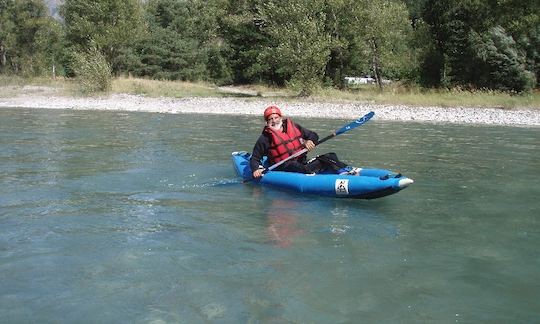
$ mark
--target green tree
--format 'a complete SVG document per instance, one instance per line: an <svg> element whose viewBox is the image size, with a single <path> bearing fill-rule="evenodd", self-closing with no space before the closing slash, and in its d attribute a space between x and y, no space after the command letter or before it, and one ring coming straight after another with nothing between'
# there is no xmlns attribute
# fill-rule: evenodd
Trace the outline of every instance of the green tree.
<svg viewBox="0 0 540 324"><path fill-rule="evenodd" d="M149 32L139 45L137 51L140 56L140 67L135 70L137 74L161 79L178 80L201 80L206 72L204 63L207 58L198 50L200 43L191 36L195 28L195 24L190 20L193 16L193 10L188 1L158 0L148 1L146 8L146 20L149 28Z"/></svg>
<svg viewBox="0 0 540 324"><path fill-rule="evenodd" d="M226 15L227 6L229 0L193 0L194 13L199 13L193 17L194 26L196 26L194 36L200 43L199 51L203 52L207 58L205 64L209 75L209 79L220 84L230 83L233 78L233 73L228 59L231 50L230 45L223 37L220 22L220 18Z"/></svg>
<svg viewBox="0 0 540 324"><path fill-rule="evenodd" d="M198 51L199 44L194 39L183 39L175 32L167 28L160 28L152 27L149 35L151 36L142 41L138 48L140 63L136 66L132 68L137 75L148 76L159 79L174 80L203 80L206 73L205 63L206 57Z"/></svg>
<svg viewBox="0 0 540 324"><path fill-rule="evenodd" d="M428 32L431 36L423 39L431 39L431 41L426 43L422 50L425 54L421 57L420 80L424 86L438 87L444 84L446 79L446 75L444 47L448 34L448 30L444 27L445 22L443 18L444 12L448 11L450 6L449 1L426 0L422 12L422 21L426 24Z"/></svg>
<svg viewBox="0 0 540 324"><path fill-rule="evenodd" d="M358 32L350 23L351 17L351 11L349 6L351 2L347 0L330 0L326 2L326 29L331 38L330 47L330 56L325 71L325 84L343 88L346 86L345 81L345 77L350 74L356 75L360 69L357 68L354 58L356 57L353 46L355 37Z"/></svg>
<svg viewBox="0 0 540 324"><path fill-rule="evenodd" d="M404 0L403 2L405 3L409 12L409 16L413 25L414 26L418 21L422 19L422 13L425 6L427 0Z"/></svg>
<svg viewBox="0 0 540 324"><path fill-rule="evenodd" d="M64 72L61 68L66 59L64 30L60 22L54 19L47 19L44 23L43 27L36 34L35 41L36 47L40 49L38 53L39 60L43 63L43 74L50 75L54 78L58 75L63 75Z"/></svg>
<svg viewBox="0 0 540 324"><path fill-rule="evenodd" d="M10 55L11 50L16 47L16 43L15 24L12 18L12 14L14 11L14 1L10 0L0 0L0 72L5 73L8 69L8 55Z"/></svg>
<svg viewBox="0 0 540 324"><path fill-rule="evenodd" d="M300 95L308 95L321 84L330 53L330 36L325 30L326 15L324 14L325 0L294 0L290 1L274 0L265 2L258 7L263 32L267 33L270 38L270 45L263 50L259 57L261 64L266 65L285 79L289 79L289 85L300 88Z"/></svg>
<svg viewBox="0 0 540 324"><path fill-rule="evenodd" d="M540 79L540 2L535 0L499 0L498 5L492 4L496 16L499 17L497 24L503 27L508 35L509 35L515 40L517 49L525 54L525 68L535 75L536 85Z"/></svg>
<svg viewBox="0 0 540 324"><path fill-rule="evenodd" d="M67 43L75 51L84 51L95 45L103 53L110 64L114 73L118 74L125 70L124 61L132 50L133 46L145 32L145 24L143 23L142 8L139 0L89 0L85 1L71 0L66 0L59 11L64 19Z"/></svg>
<svg viewBox="0 0 540 324"><path fill-rule="evenodd" d="M55 24L54 20L49 16L47 8L42 0L0 0L0 61L1 71L5 73L9 72L19 74L30 76L43 74L47 69L48 51L52 48L52 44L56 44L59 40L54 38L60 35L48 31Z"/></svg>
<svg viewBox="0 0 540 324"><path fill-rule="evenodd" d="M218 17L222 17L224 10L224 3L217 0L210 1L192 0L183 1L165 0L150 0L146 6L146 20L149 32L136 47L139 59L138 64L133 66L133 71L137 74L163 79L178 80L210 80L220 83L231 82L232 74L226 58L228 49L227 44L222 41L219 31Z"/></svg>
<svg viewBox="0 0 540 324"><path fill-rule="evenodd" d="M532 72L526 70L524 63L525 59L516 48L514 39L500 26L496 26L484 34L472 33L473 43L472 49L474 53L473 60L474 70L478 76L476 82L477 86L495 89L515 91L520 92L530 90L534 85L534 77Z"/></svg>
<svg viewBox="0 0 540 324"><path fill-rule="evenodd" d="M406 6L402 3L390 0L362 0L360 1L351 1L348 6L351 15L349 29L357 31L352 37L357 57L363 61L364 71L370 71L379 87L382 91L384 78L407 78L415 68L415 57L408 46L412 35L412 30Z"/></svg>
<svg viewBox="0 0 540 324"><path fill-rule="evenodd" d="M538 75L538 43L535 30L540 23L538 14L540 7L537 1L528 0L522 1L508 0L494 1L472 0L427 0L423 12L423 19L428 24L433 41L428 55L423 56L423 80L429 80L431 85L444 86L487 87L504 90L511 89L527 89L530 82L528 70ZM510 85L505 82L487 82L486 80L494 77L493 69L498 69L498 80L513 80L514 85Z"/></svg>
<svg viewBox="0 0 540 324"><path fill-rule="evenodd" d="M533 73L535 77L535 84L537 87L540 80L540 20L538 15L535 19L537 22L530 27L527 31L519 36L516 41L519 48L523 50L526 54L525 61L525 65L529 71Z"/></svg>
<svg viewBox="0 0 540 324"><path fill-rule="evenodd" d="M280 79L269 66L267 62L259 61L259 56L265 47L270 46L270 38L266 33L262 32L262 21L258 18L257 7L258 0L229 0L226 9L226 13L219 19L221 34L229 49L226 58L233 74L233 81L236 83L273 82L283 84L284 80Z"/></svg>

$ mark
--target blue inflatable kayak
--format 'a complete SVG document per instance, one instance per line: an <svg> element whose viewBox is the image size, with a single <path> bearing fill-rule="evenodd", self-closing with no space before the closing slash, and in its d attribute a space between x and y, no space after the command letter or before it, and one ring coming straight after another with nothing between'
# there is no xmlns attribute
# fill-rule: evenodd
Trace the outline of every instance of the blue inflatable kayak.
<svg viewBox="0 0 540 324"><path fill-rule="evenodd" d="M269 171L259 180L254 180L251 182L272 186L301 193L305 193L344 198L371 199L382 197L393 194L405 188L414 182L413 180L385 169L361 169L360 175L316 174L306 174L290 172L276 171ZM252 180L252 172L249 165L250 153L243 152L232 152L232 158L234 167L238 175L244 180Z"/></svg>

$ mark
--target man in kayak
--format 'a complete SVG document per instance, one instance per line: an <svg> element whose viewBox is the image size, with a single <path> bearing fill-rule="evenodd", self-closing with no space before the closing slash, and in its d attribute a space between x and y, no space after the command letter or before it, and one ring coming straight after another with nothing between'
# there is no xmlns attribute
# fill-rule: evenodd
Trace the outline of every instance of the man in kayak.
<svg viewBox="0 0 540 324"><path fill-rule="evenodd" d="M259 178L263 175L262 156L267 156L270 164L274 164L284 160L295 153L305 148L309 151L313 150L318 143L319 138L318 134L293 122L290 118L283 119L281 111L277 106L268 106L264 112L264 117L266 124L254 147L250 161L250 165L254 178ZM303 154L284 163L274 170L303 173L316 173L326 171L326 172L344 174L358 174L359 169L349 167L344 163L339 161L335 153L329 153L315 157L307 162L307 154Z"/></svg>

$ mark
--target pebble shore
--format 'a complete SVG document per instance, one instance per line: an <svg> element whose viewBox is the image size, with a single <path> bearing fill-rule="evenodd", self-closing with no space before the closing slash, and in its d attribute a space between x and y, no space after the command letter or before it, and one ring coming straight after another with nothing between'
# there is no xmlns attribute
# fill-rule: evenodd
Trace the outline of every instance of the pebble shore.
<svg viewBox="0 0 540 324"><path fill-rule="evenodd" d="M117 94L101 97L67 97L51 95L30 94L8 97L0 97L0 108L36 108L86 110L131 111L179 114L184 113L224 114L241 115L261 115L265 107L271 104L278 105L286 116L326 118L355 119L371 111L375 111L377 120L396 121L408 121L438 123L476 124L493 125L506 125L532 127L540 127L540 109L536 110L519 109L513 110L492 108L438 107L411 107L396 105L380 105L360 103L320 103L308 101L282 101L271 98L152 98L137 95Z"/></svg>

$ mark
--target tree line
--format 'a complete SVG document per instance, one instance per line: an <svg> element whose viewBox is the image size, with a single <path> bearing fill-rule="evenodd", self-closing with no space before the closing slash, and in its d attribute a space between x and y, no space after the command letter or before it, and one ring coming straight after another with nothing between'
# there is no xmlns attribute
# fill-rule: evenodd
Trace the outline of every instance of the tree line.
<svg viewBox="0 0 540 324"><path fill-rule="evenodd" d="M52 17L43 0L0 0L0 73L6 75L38 76L55 74L69 77L91 75L131 75L156 79L212 82L218 84L249 84L258 83L294 87L306 95L318 87L345 87L345 76L372 76L382 90L384 78L427 87L459 87L467 89L491 89L515 92L528 91L537 87L540 74L540 2L535 0L237 0L66 0L59 8L59 17Z"/></svg>

